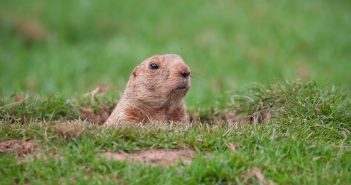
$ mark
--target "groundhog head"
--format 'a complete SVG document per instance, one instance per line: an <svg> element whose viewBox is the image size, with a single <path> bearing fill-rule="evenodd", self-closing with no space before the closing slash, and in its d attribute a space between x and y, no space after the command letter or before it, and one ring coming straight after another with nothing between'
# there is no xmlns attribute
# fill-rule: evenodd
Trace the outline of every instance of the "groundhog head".
<svg viewBox="0 0 351 185"><path fill-rule="evenodd" d="M139 100L144 102L151 106L155 107L162 106L168 103L178 101L183 98L186 94L190 87L191 82L191 78L190 74L191 72L189 67L180 56L173 54L166 54L164 55L156 55L149 58L144 61L134 69L130 77L129 81L127 85L130 92L126 92L127 95L133 96Z"/></svg>

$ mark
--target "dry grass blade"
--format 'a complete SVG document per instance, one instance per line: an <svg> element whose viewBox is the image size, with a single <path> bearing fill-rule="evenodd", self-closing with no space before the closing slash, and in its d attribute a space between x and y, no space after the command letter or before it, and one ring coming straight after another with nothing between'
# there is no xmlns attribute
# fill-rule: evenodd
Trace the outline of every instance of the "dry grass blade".
<svg viewBox="0 0 351 185"><path fill-rule="evenodd" d="M244 181L244 183L248 183L251 182L252 178L256 178L258 181L260 185L274 185L274 182L270 180L267 180L260 169L256 167L250 170L246 173L243 175Z"/></svg>
<svg viewBox="0 0 351 185"><path fill-rule="evenodd" d="M0 106L0 110L3 109L12 107L18 105L22 104L23 102L27 100L30 96L29 95L26 95L22 96L15 96L14 98L14 102L7 104L1 107Z"/></svg>
<svg viewBox="0 0 351 185"><path fill-rule="evenodd" d="M226 145L230 150L231 148L231 151L236 152L238 149L240 145L239 144L229 143Z"/></svg>

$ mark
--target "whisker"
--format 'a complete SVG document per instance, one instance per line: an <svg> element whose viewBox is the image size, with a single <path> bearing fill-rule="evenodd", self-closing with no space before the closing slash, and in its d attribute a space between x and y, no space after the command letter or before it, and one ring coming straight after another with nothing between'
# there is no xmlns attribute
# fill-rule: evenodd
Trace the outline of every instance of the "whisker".
<svg viewBox="0 0 351 185"><path fill-rule="evenodd" d="M192 82L196 84L199 84L203 86L207 86L208 84L208 79L207 79L203 76L199 74L192 74Z"/></svg>
<svg viewBox="0 0 351 185"><path fill-rule="evenodd" d="M195 80L206 81L206 79L200 76L194 75L192 75L192 80Z"/></svg>
<svg viewBox="0 0 351 185"><path fill-rule="evenodd" d="M191 75L193 79L202 80L202 81L206 81L206 77L205 79L204 75L202 75L202 74L195 71L192 71L192 75Z"/></svg>

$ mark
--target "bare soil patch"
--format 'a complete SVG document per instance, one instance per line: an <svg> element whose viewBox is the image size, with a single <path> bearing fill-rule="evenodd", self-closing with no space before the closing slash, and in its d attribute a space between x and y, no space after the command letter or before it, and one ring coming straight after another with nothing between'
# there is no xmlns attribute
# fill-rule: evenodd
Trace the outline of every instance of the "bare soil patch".
<svg viewBox="0 0 351 185"><path fill-rule="evenodd" d="M116 152L106 152L101 154L101 156L112 160L122 161L135 162L139 162L152 165L156 165L165 166L165 167L170 166L179 162L183 162L185 164L190 164L193 158L197 156L196 152L193 150L181 150L183 149L167 150L158 149L156 150L149 150L139 151L134 153Z"/></svg>
<svg viewBox="0 0 351 185"><path fill-rule="evenodd" d="M4 154L9 153L14 154L19 156L23 156L31 154L37 150L37 143L33 140L26 141L18 140L8 140L0 143L0 154Z"/></svg>

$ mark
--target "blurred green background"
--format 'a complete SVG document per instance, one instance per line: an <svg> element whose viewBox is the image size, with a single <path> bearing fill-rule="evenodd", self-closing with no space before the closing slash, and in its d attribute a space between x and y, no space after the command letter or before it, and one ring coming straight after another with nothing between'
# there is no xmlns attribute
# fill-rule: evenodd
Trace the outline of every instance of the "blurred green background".
<svg viewBox="0 0 351 185"><path fill-rule="evenodd" d="M186 99L190 107L214 103L218 97L229 96L232 91L254 83L270 83L274 81L299 79L326 82L351 90L351 11L351 1L309 0L258 0L254 1L238 0L205 1L201 0L181 1L150 0L146 1L89 0L30 0L1 0L0 5L0 82L1 93L6 96L18 92L29 92L42 95L57 94L68 96L85 94L99 85L113 86L116 94L121 93L133 67L149 56L156 54L175 53L182 55L193 70L193 85Z"/></svg>

